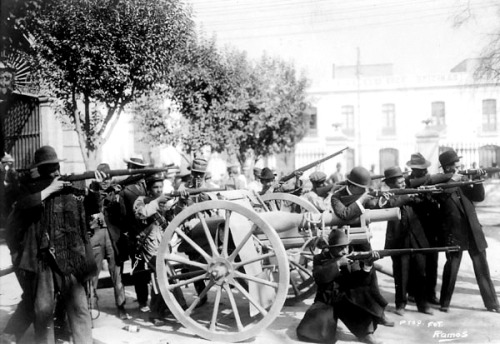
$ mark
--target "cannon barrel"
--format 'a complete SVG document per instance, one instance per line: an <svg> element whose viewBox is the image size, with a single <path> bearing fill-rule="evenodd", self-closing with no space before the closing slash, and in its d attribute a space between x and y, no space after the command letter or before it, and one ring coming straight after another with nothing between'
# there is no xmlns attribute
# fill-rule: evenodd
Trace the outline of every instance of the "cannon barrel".
<svg viewBox="0 0 500 344"><path fill-rule="evenodd" d="M340 218L333 213L327 212L320 214L304 213L298 214L276 211L259 213L259 216L269 223L278 233L287 231L293 228L305 228L310 224L317 224L321 225L323 223L327 226L358 225L362 222L366 222L363 224L368 224L372 222L379 222L384 221L397 220L401 218L400 208L387 208L385 209L367 209L361 217L351 221L346 221Z"/></svg>

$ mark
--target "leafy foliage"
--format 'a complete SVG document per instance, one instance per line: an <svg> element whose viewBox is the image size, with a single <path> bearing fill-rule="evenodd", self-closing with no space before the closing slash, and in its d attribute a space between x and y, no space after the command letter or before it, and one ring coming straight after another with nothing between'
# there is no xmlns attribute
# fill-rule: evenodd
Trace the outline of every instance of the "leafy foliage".
<svg viewBox="0 0 500 344"><path fill-rule="evenodd" d="M205 145L209 145L217 152L226 152L230 155L236 156L242 164L251 152L258 158L272 154L289 151L305 133L308 121L305 111L306 105L306 89L308 82L304 76L298 77L293 65L269 56L263 56L261 60L256 62L250 61L245 54L233 49L217 50L215 40L202 39L191 41L183 56L171 71L169 82L172 97L179 105L179 110L186 121L181 127L180 135L163 136L153 135L155 142L172 144L181 143L188 152L196 151ZM142 122L146 132L153 133L158 123L151 119Z"/></svg>
<svg viewBox="0 0 500 344"><path fill-rule="evenodd" d="M110 132L108 126L112 126L126 105L143 96L164 78L177 56L177 51L182 50L192 32L192 23L189 11L176 0L85 0L46 0L41 2L38 10L29 11L21 24L24 30L33 36L32 53L44 79L50 82L52 94L64 102L63 108L65 114L71 117L76 129L80 136L80 144L87 153L98 150L106 139L105 133ZM80 112L78 108L80 104L84 104L84 111ZM97 111L102 103L105 111Z"/></svg>

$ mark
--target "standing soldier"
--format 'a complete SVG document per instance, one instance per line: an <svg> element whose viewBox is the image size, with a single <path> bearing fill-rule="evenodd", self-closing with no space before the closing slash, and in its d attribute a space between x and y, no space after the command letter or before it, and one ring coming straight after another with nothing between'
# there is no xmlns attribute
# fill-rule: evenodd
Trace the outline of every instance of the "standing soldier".
<svg viewBox="0 0 500 344"><path fill-rule="evenodd" d="M60 161L53 147L44 145L34 153L34 165L37 169L40 177L22 185L20 194L9 219L7 240L23 292L22 300L11 320L17 326L34 322L35 338L36 343L54 343L54 311L58 293L65 307L73 337L74 343L92 343L91 322L84 285L96 271L87 232L83 202L83 192L67 185L67 183L60 180Z"/></svg>
<svg viewBox="0 0 500 344"><path fill-rule="evenodd" d="M274 192L275 175L274 174L270 168L266 167L262 169L260 176L260 181L262 185L262 188L259 193L261 195Z"/></svg>
<svg viewBox="0 0 500 344"><path fill-rule="evenodd" d="M442 236L446 246L459 245L461 250L454 252L447 252L440 297L440 311L448 312L456 281L462 257L464 251L468 251L472 261L476 278L485 307L488 311L500 313L500 307L494 286L491 277L486 255L487 242L478 219L473 202L479 202L484 200L485 193L483 183L448 189L437 197L440 204L440 212L442 220ZM439 161L444 172L441 176L451 182L462 180L463 176L458 173L460 158L454 150L449 150L439 155ZM477 179L485 174L483 170L477 174Z"/></svg>
<svg viewBox="0 0 500 344"><path fill-rule="evenodd" d="M309 177L312 184L312 190L308 192L301 196L307 200L317 208L321 212L329 211L331 208L331 195L329 192L325 192L321 193L320 189L325 187L326 175L325 173L318 171L311 173Z"/></svg>
<svg viewBox="0 0 500 344"><path fill-rule="evenodd" d="M130 315L126 312L125 307L126 298L124 285L122 283L121 275L124 264L120 260L117 248L117 239L113 241L108 230L108 225L109 221L106 210L104 207L108 197L113 193L112 182L110 177L106 177L104 180L92 182L89 187L88 193L84 201L87 220L90 225L91 243L97 265L97 273L92 280L92 292L96 295L99 276L103 264L103 260L106 259L108 263L108 268L113 286L114 290L115 303L117 307L119 318L123 320L131 319ZM107 163L102 163L97 166L97 170L106 173L111 169Z"/></svg>
<svg viewBox="0 0 500 344"><path fill-rule="evenodd" d="M133 266L132 276L140 311L144 313L149 312L149 308L147 303L149 294L148 289L148 285L150 278L149 273L145 270L145 266L144 262L137 259L136 256L137 237L143 229L143 225L136 218L133 208L133 204L139 196L145 196L147 192L146 188L146 184L143 176L139 175L139 180L137 176L131 176L120 182L125 187L119 193L121 229L123 234L127 236L128 242L129 253ZM147 166L143 159L142 155L136 154L129 159L123 159L127 164L127 169L142 169Z"/></svg>
<svg viewBox="0 0 500 344"><path fill-rule="evenodd" d="M422 195L419 203L413 205L413 207L424 229L426 237L429 243L430 247L438 247L438 231L435 230L439 225L440 218L439 215L439 206L435 199L430 194ZM411 159L405 164L411 169L411 173L405 178L407 188L416 188L430 183L430 175L427 169L432 164L419 153L411 154ZM439 301L436 295L436 290L438 271L438 262L439 252L431 253L425 255L426 261L426 276L425 289L427 293L427 300L430 304L439 305ZM410 286L415 284L410 281Z"/></svg>
<svg viewBox="0 0 500 344"><path fill-rule="evenodd" d="M388 198L386 206L393 207L399 207L401 210L401 220L388 221L387 226L385 249L424 248L428 248L429 244L425 235L423 227L415 213L413 206L419 202L419 196L415 197L407 195L393 195ZM425 273L425 256L423 254L392 256L394 281L395 285L395 294L396 314L403 315L406 307L408 290L410 279L410 274L414 275L413 282L415 284L414 293L418 311L427 314L433 314L427 302L427 293L425 289L426 284ZM391 167L384 171L384 181L390 189L405 189L405 179L401 170L399 167Z"/></svg>

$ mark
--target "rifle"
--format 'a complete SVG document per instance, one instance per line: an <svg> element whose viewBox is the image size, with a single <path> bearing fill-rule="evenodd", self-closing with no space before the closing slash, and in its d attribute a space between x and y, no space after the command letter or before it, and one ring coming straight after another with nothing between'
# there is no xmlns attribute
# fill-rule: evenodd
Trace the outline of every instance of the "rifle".
<svg viewBox="0 0 500 344"><path fill-rule="evenodd" d="M174 164L170 164L165 167L159 168L130 169L126 169L114 170L102 171L111 177L117 176L134 175L148 175L162 172L166 172L174 166ZM59 180L69 182L80 181L88 179L95 179L95 171L87 171L81 174L75 174L65 175L61 176Z"/></svg>
<svg viewBox="0 0 500 344"><path fill-rule="evenodd" d="M225 188L194 188L192 189L186 189L182 191L173 191L167 194L169 196L173 197L177 197L181 196L182 192L185 191L190 195L194 195L202 193L215 192L223 191L227 191L227 189Z"/></svg>
<svg viewBox="0 0 500 344"><path fill-rule="evenodd" d="M439 183L438 184L422 186L418 188L390 189L386 190L372 190L368 191L368 194L374 197L379 197L386 193L394 195L424 194L431 193L441 193L447 189L465 186L472 185L484 182L481 178L480 180L466 181L461 182ZM359 195L346 195L341 197L341 201L344 203L349 203L359 198Z"/></svg>
<svg viewBox="0 0 500 344"><path fill-rule="evenodd" d="M291 179L295 177L295 173L298 172L304 172L318 165L323 162L332 158L340 154L344 151L348 149L350 147L346 147L332 154L320 159L313 162L300 168L289 174L282 177L279 182L281 184L286 182Z"/></svg>
<svg viewBox="0 0 500 344"><path fill-rule="evenodd" d="M419 249L410 248L402 249L394 249L376 250L379 254L381 259L388 256L395 256L413 254L428 254L438 252L455 252L460 250L460 246L447 246L445 247L419 248ZM364 252L353 252L346 256L349 260L361 260L368 259L372 257L372 251L368 251ZM327 249L332 246L326 246Z"/></svg>
<svg viewBox="0 0 500 344"><path fill-rule="evenodd" d="M475 175L479 174L480 171L484 171L487 174L497 173L500 172L500 168L498 167L488 167L490 168L478 169L469 169L458 171L459 174L466 175Z"/></svg>
<svg viewBox="0 0 500 344"><path fill-rule="evenodd" d="M376 180L384 178L386 176L383 174L374 174L376 175L371 175L371 181ZM347 185L347 179L336 184L337 185ZM402 174L405 175L411 173L411 171L403 171Z"/></svg>

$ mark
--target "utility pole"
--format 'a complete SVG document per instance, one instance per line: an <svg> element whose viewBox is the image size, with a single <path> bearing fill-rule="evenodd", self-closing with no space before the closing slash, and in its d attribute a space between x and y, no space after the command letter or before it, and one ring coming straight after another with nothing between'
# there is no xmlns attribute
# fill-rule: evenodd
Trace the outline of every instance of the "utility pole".
<svg viewBox="0 0 500 344"><path fill-rule="evenodd" d="M357 54L356 69L357 91L356 98L357 96L357 108L356 115L354 120L355 126L355 136L357 152L356 151L356 156L357 166L362 164L362 153L361 130L361 114L360 93L361 95L360 87L361 89L360 82L361 73L360 54L360 48L358 47L356 48Z"/></svg>

